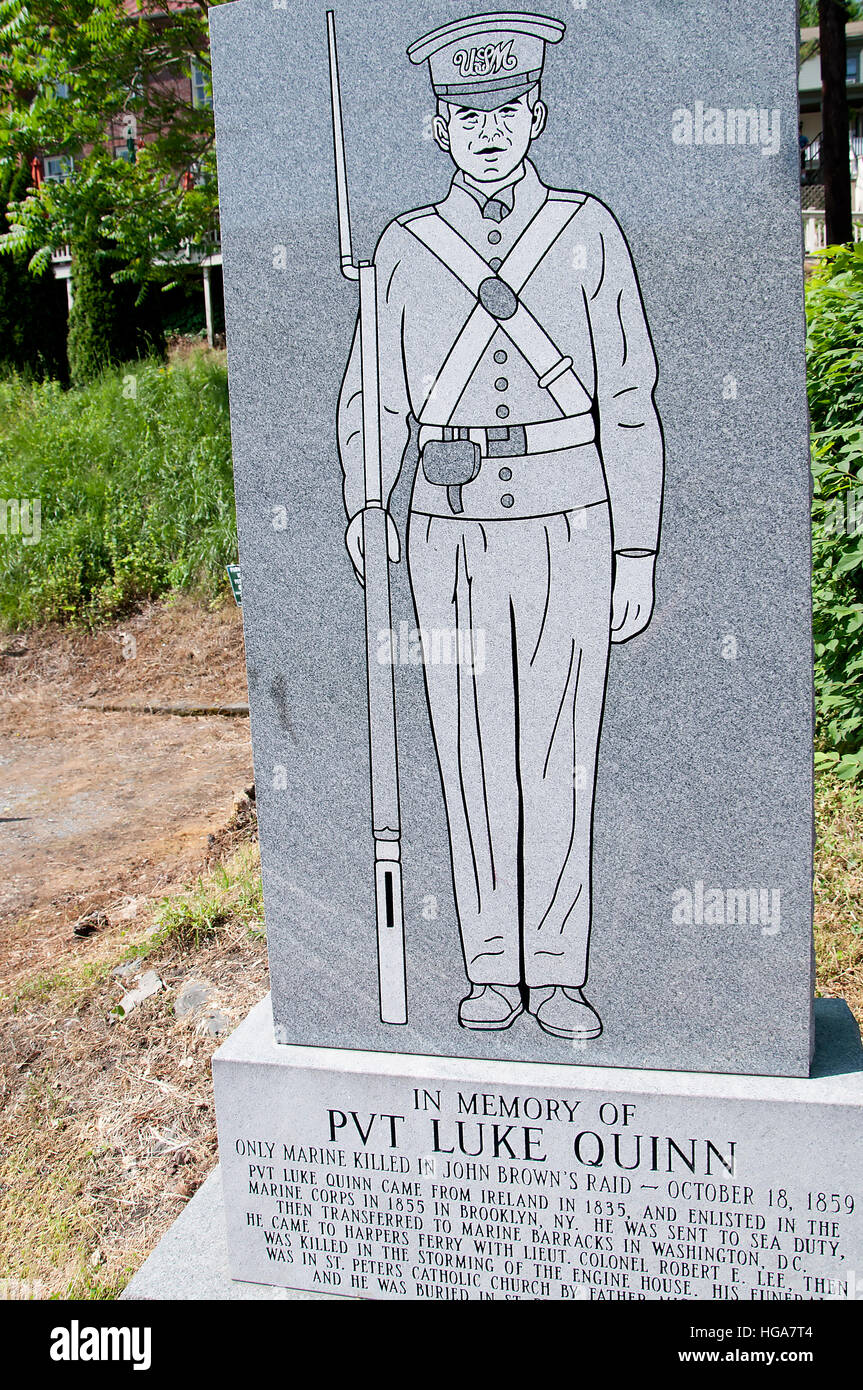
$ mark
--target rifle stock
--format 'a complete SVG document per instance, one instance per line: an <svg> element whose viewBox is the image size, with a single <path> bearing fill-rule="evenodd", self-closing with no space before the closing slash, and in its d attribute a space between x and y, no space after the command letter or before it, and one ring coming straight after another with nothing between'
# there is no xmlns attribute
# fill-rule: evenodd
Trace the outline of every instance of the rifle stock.
<svg viewBox="0 0 863 1390"><path fill-rule="evenodd" d="M375 845L375 888L380 1012L383 1023L407 1023L402 874L400 856L400 821L393 665L380 659L380 636L391 631L390 597L387 546L387 512L380 506L367 507L363 520L365 616L367 660L372 822Z"/></svg>

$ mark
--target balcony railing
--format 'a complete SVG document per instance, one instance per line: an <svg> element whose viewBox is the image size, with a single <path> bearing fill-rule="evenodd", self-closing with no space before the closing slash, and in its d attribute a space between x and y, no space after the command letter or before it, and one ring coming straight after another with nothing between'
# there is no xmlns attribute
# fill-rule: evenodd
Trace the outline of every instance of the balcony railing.
<svg viewBox="0 0 863 1390"><path fill-rule="evenodd" d="M805 184L822 182L821 164L822 133L819 132L805 147L801 148L801 182ZM852 177L857 177L859 164L863 159L863 135L854 134L849 137L849 161Z"/></svg>
<svg viewBox="0 0 863 1390"><path fill-rule="evenodd" d="M177 262L195 264L220 252L221 246L220 222L216 218L206 229L200 242L193 244L185 241L170 258L157 260L156 264L165 264ZM62 266L71 262L71 247L67 245L52 251L51 259L54 266Z"/></svg>
<svg viewBox="0 0 863 1390"><path fill-rule="evenodd" d="M825 248L826 244L826 218L824 210L812 209L803 209L804 233L804 247L807 255L812 255ZM863 213L854 213L852 217L854 241L863 241Z"/></svg>

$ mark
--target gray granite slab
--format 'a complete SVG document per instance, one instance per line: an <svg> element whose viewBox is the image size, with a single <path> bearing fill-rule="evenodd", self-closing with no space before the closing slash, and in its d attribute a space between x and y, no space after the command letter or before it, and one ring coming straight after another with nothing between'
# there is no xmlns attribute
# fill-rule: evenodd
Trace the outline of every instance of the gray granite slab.
<svg viewBox="0 0 863 1390"><path fill-rule="evenodd" d="M269 1285L255 1284L232 1279L228 1261L221 1173L217 1166L198 1190L169 1230L120 1295L123 1300L194 1301L227 1301L306 1300L312 1298L333 1299L339 1295L315 1294Z"/></svg>
<svg viewBox="0 0 863 1390"><path fill-rule="evenodd" d="M726 1296L748 1302L754 1286L758 1302L796 1297L805 1278L828 1280L821 1289L803 1290L806 1298L861 1298L863 1293L860 1277L860 1224L854 1213L808 1213L795 1208L806 1203L806 1175L817 1175L815 1194L823 1193L826 1205L846 1178L853 1194L859 1189L860 1121L863 1105L863 1056L856 1024L845 1005L835 998L816 1001L816 1049L812 1079L801 1080L638 1072L614 1069L490 1065L482 1070L482 1093L491 1100L504 1084L524 1097L603 1098L603 1104L635 1104L659 1099L665 1120L681 1119L681 1107L698 1100L700 1115L718 1135L730 1107L744 1103L751 1122L738 1154L738 1174L725 1176L726 1186L755 1186L753 1171L769 1153L774 1170L759 1169L759 1194L765 1181L778 1202L781 1190L788 1207L762 1209L754 1202L686 1201L718 1226L696 1222L696 1238L681 1241L704 1250L717 1240L759 1262L755 1265L727 1265L720 1280ZM270 1282L276 1274L261 1276L261 1264L244 1245L260 1244L260 1227L250 1227L244 1215L268 1209L267 1201L248 1192L249 1172L230 1148L283 1131L297 1141L307 1118L296 1112L296 1077L312 1075L315 1110L338 1088L340 1098L357 1108L371 1085L395 1077L396 1066L402 1066L402 1086L409 1098L416 1086L461 1086L477 1073L477 1063L462 1059L392 1058L314 1048L281 1048L273 1044L270 1001L264 1000L215 1055L222 1155L228 1158L228 1190L236 1212L226 1211L221 1169L214 1170L120 1297L165 1300L257 1300L299 1298L383 1297L372 1276L369 1286L350 1294L293 1289ZM587 1281L570 1283L567 1292L579 1298L626 1297L640 1290ZM620 1213L570 1213L579 1231L587 1218L612 1223L611 1233L587 1230L620 1245ZM794 1251L794 1240L839 1241L842 1260L813 1250ZM788 1251L770 1248L769 1220L777 1227L780 1214L786 1228L791 1219L797 1230L784 1229L777 1237ZM232 1229L236 1265L246 1277L232 1280L224 1218ZM510 1181L504 1189L508 1198L553 1188L518 1187ZM393 1174L393 1180L431 1186L431 1172L418 1179ZM637 1284L643 1271L606 1269L606 1276L625 1274ZM730 1219L750 1217L749 1230L742 1226L742 1244L731 1244L741 1233ZM603 1262L578 1268L596 1280L602 1275ZM637 1199L629 1192L610 1197L630 1209ZM668 1244L666 1226L682 1224L660 1217L661 1242ZM689 1297L679 1293L647 1290L654 1297ZM738 1269L738 1280L727 1293L730 1268ZM804 1228L811 1219L818 1224L814 1237ZM446 1295L447 1285L439 1281L435 1297ZM609 1266L615 1250L599 1251ZM475 1180L456 1179L456 1186L475 1186ZM766 1226L757 1228L756 1215L766 1216ZM789 1260L789 1268L780 1269L780 1254ZM802 1262L821 1273L803 1273ZM448 1294L459 1293L458 1284L450 1284ZM507 1160L507 1168L527 1167ZM368 1170L380 1182L382 1173Z"/></svg>
<svg viewBox="0 0 863 1390"><path fill-rule="evenodd" d="M408 1024L379 1021L362 592L347 559L336 415L357 313L357 290L339 274L324 2L238 0L211 12L234 451L252 727L276 1029L285 1044L563 1064L804 1075L809 1065L811 1006L811 676L808 441L803 358L802 257L798 178L795 6L787 0L734 0L722 7L615 0L605 5L543 5L568 31L546 54L542 88L549 124L529 150L538 176L550 188L584 191L614 211L633 259L660 372L655 401L664 436L665 482L653 618L647 630L611 651L595 785L589 999L605 1025L601 1037L571 1040L544 1032L527 1012L504 1031L467 1031L457 1017L468 984L452 881L455 864L466 941L477 926L467 900L464 834L451 847L421 668L408 655L396 667ZM368 5L343 0L336 6L355 254L369 258L392 218L446 197L454 169L435 141L429 75L405 55L413 40L472 11L444 0ZM585 653L583 700L595 700L608 608L608 535L587 531L598 561L576 560L567 591L557 587L549 679L522 708L522 733L536 728L565 673L567 592L580 595L572 635ZM527 857L524 913L534 912L567 845L559 774L543 820L543 793L521 789L522 809L535 831ZM513 732L497 658L507 633L487 613L489 642L483 734L488 776L502 776ZM572 286L551 281L533 307L553 317L569 355L583 351ZM538 560L514 518L511 555L524 556L525 594L505 544L488 592L506 580L529 608ZM554 907L583 943L590 892L584 856ZM391 567L393 629L410 633L417 624L405 560ZM485 798L498 847L518 818L517 791ZM403 542L416 457L404 468L389 505ZM517 898L518 852L496 859L497 884ZM595 716L579 705L579 748L595 744ZM425 335L432 347L449 310L447 289ZM567 483L570 453L553 467L548 494ZM521 929L517 911L500 921L511 952ZM475 792L477 769L466 752L466 792ZM355 447L343 438L342 462L356 472ZM534 476L521 467L514 508ZM407 298L427 292L424 277L412 276ZM616 503L614 527L622 535L626 503ZM435 730L439 745L452 723L444 712Z"/></svg>

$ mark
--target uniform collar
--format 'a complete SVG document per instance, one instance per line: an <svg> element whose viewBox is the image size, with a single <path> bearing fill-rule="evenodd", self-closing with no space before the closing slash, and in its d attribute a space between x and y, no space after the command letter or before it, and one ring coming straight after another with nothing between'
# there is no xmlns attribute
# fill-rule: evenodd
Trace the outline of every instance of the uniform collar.
<svg viewBox="0 0 863 1390"><path fill-rule="evenodd" d="M493 194L484 196L477 187L469 184L460 170L454 175L448 196L438 206L440 212L454 225L475 222L489 196L505 202L511 209L507 224L513 217L520 223L529 221L546 199L547 191L530 160L525 159L519 169L515 171L507 183Z"/></svg>
<svg viewBox="0 0 863 1390"><path fill-rule="evenodd" d="M460 169L456 174L453 180L453 184L469 193L477 202L481 210L490 198L503 202L511 212L514 204L516 185L524 178L526 170L525 162L520 165L509 178L492 193L487 192L482 186L472 181Z"/></svg>

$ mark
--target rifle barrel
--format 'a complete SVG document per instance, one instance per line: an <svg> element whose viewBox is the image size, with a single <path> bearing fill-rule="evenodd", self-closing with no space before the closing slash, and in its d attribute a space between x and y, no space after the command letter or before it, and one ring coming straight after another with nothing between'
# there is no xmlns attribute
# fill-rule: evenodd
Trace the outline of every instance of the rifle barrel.
<svg viewBox="0 0 863 1390"><path fill-rule="evenodd" d="M335 18L333 10L327 10L327 22L332 118L340 252L342 273L348 278L354 280L358 278L358 271L354 263L352 245L343 122L335 28Z"/></svg>

